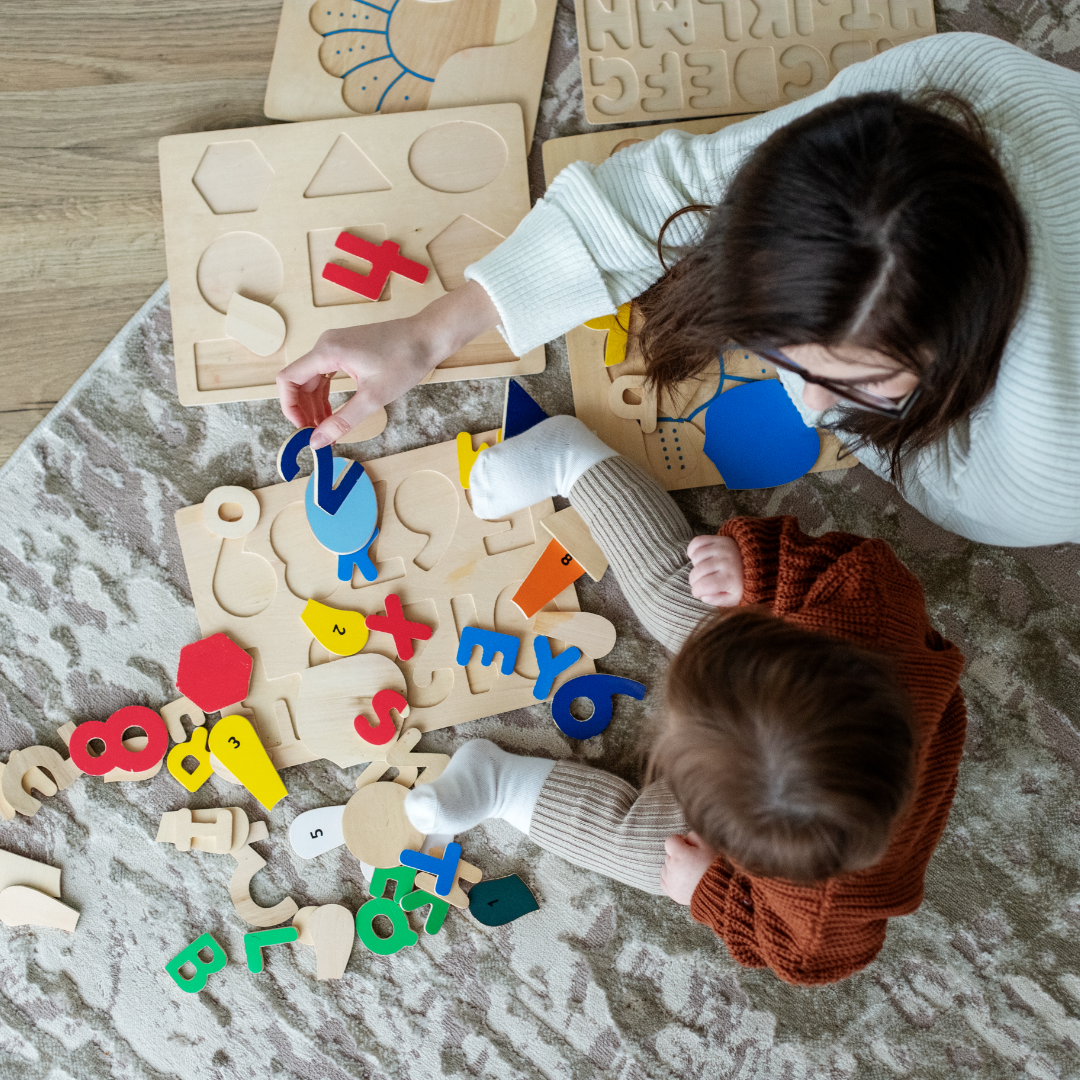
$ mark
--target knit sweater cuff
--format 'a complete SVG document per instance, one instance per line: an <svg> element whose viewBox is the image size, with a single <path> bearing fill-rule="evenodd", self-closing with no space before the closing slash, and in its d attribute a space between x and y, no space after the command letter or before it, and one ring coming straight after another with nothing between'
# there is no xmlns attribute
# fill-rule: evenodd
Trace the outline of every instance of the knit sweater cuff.
<svg viewBox="0 0 1080 1080"><path fill-rule="evenodd" d="M718 534L735 540L742 556L744 576L742 606L771 602L775 595L780 561L781 537L782 531L780 525L783 519L773 518L733 518L721 527Z"/></svg>
<svg viewBox="0 0 1080 1080"><path fill-rule="evenodd" d="M465 269L465 279L476 281L486 290L499 312L500 330L514 354L520 356L587 320L615 312L616 308L590 253L564 211L541 200L523 220L512 235L488 255Z"/></svg>

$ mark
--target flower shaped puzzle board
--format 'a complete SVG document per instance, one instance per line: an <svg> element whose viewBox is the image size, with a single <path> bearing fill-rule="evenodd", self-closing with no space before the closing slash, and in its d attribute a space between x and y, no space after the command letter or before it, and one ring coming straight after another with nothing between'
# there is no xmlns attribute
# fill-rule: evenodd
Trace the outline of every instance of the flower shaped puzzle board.
<svg viewBox="0 0 1080 1080"><path fill-rule="evenodd" d="M507 102L519 103L525 120L526 144L531 144L542 88L557 0L332 0L284 0L264 104L267 117L296 121Z"/></svg>
<svg viewBox="0 0 1080 1080"><path fill-rule="evenodd" d="M464 282L463 269L498 245L530 209L520 106L506 104L169 136L158 144L179 400L186 405L274 397L276 372L311 349L324 330L408 316ZM516 358L494 329L442 362L428 382L538 373L545 365L543 347ZM423 283L393 272L375 301L322 275L328 263L353 276L376 275L375 263L341 248L342 232L355 238L345 246L399 244L401 256L428 271ZM226 313L234 293L272 308L284 319L285 335L281 348L267 356L258 355L226 334ZM351 378L334 378L332 390L354 389Z"/></svg>
<svg viewBox="0 0 1080 1080"><path fill-rule="evenodd" d="M240 539L224 539L205 526L202 503L176 513L176 524L202 635L223 632L254 655L256 662L248 698L243 701L278 768L322 757L303 746L304 728L298 721L297 699L307 670L328 662L346 674L355 660L376 653L398 667L410 709L407 727L427 731L535 704L532 689L537 673L531 625L511 599L551 539L538 522L554 511L550 499L518 512L502 522L477 519L460 484L456 443L450 441L364 463L378 498L380 532L370 551L379 576L369 584L356 569L351 582L338 582L336 557L319 545L306 522L304 499L308 476L254 491L260 512L243 526L251 530ZM400 597L405 618L435 627L431 639L416 642L412 660L399 662L391 635L372 631L360 654L336 659L319 645L300 618L309 597L335 608L382 615L389 592ZM504 676L497 663L482 667L478 652L464 669L455 660L462 629L472 625L521 637L515 671ZM554 689L576 676L595 672L593 661L583 656L556 679ZM545 609L580 611L573 584ZM474 447L496 441L492 432L474 438ZM343 724L345 740L355 739L349 716ZM370 713L370 690L363 706Z"/></svg>
<svg viewBox="0 0 1080 1080"><path fill-rule="evenodd" d="M759 111L800 99L823 88L840 69L907 41L935 33L933 0L576 0L576 11L586 119L597 124Z"/></svg>
<svg viewBox="0 0 1080 1080"><path fill-rule="evenodd" d="M568 331L566 340L576 415L606 443L647 471L667 490L724 484L718 469L704 452L706 409L702 409L690 421L689 416L715 396L719 384L719 362L710 367L701 379L688 380L685 390L657 401L644 388L644 364L632 341L623 361L609 366L605 363L609 330L580 326ZM547 141L543 148L545 180L549 185L560 170L576 160L598 164L628 146L654 137L670 126L698 135L711 133L740 120L743 116L599 132ZM725 355L725 375L736 379L725 383L724 393L748 380L775 378L775 368L752 353L735 350ZM852 455L837 459L842 446L834 435L820 430L821 451L810 472L852 467L858 462ZM637 308L633 308L631 329L636 329Z"/></svg>

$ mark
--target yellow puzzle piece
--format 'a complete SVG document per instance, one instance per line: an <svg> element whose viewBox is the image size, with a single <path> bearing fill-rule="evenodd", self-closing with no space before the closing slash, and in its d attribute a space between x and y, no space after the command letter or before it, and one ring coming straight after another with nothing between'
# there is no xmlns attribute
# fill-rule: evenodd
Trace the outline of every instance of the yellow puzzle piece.
<svg viewBox="0 0 1080 1080"><path fill-rule="evenodd" d="M630 320L631 304L627 303L620 306L615 315L609 315L586 321L584 325L589 328L608 331L605 347L605 366L613 366L625 361Z"/></svg>
<svg viewBox="0 0 1080 1080"><path fill-rule="evenodd" d="M211 729L209 737L209 750L234 777L269 811L288 793L251 723L243 716L233 715L220 719Z"/></svg>
<svg viewBox="0 0 1080 1080"><path fill-rule="evenodd" d="M367 642L369 635L364 616L358 612L337 609L309 599L301 614L301 619L318 642L335 655L350 656L360 651Z"/></svg>
<svg viewBox="0 0 1080 1080"><path fill-rule="evenodd" d="M194 729L190 741L175 745L169 752L166 762L168 770L173 777L190 792L197 791L213 772L207 747L207 727L200 726ZM190 772L184 768L182 763L189 756L197 761L197 767Z"/></svg>
<svg viewBox="0 0 1080 1080"><path fill-rule="evenodd" d="M468 489L471 469L480 453L489 448L488 443L482 443L478 450L472 450L472 436L466 432L459 432L456 437L456 442L459 470L459 478L463 489Z"/></svg>

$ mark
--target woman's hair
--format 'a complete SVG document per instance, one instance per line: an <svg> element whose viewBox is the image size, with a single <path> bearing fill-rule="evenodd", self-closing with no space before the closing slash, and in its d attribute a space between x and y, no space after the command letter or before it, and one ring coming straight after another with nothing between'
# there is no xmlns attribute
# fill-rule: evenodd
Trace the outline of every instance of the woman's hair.
<svg viewBox="0 0 1080 1080"><path fill-rule="evenodd" d="M899 484L905 456L934 442L982 401L995 382L1002 353L1022 303L1028 272L1028 239L1025 218L972 107L952 94L929 90L913 101L891 92L868 93L828 103L772 133L739 168L719 205L710 209L704 234L639 301L645 320L639 338L648 374L660 391L699 373L725 348L773 349L805 344L832 346L849 343L881 352L920 376L921 393L903 421L846 408L834 428L883 451Z"/></svg>
<svg viewBox="0 0 1080 1080"><path fill-rule="evenodd" d="M718 615L702 624L674 659L667 682L667 724L650 751L649 774L665 776L692 829L746 872L807 884L874 865L884 856L896 818L907 804L913 785L916 738L910 705L880 657L752 608Z"/></svg>

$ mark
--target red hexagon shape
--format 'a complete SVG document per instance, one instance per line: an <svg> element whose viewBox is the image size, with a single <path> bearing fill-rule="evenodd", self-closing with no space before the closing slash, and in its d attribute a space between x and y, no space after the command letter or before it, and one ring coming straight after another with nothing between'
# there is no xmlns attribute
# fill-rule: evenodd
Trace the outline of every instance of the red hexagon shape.
<svg viewBox="0 0 1080 1080"><path fill-rule="evenodd" d="M247 696L253 664L251 657L222 632L186 646L181 651L176 681L177 689L204 712L215 712L240 702Z"/></svg>

